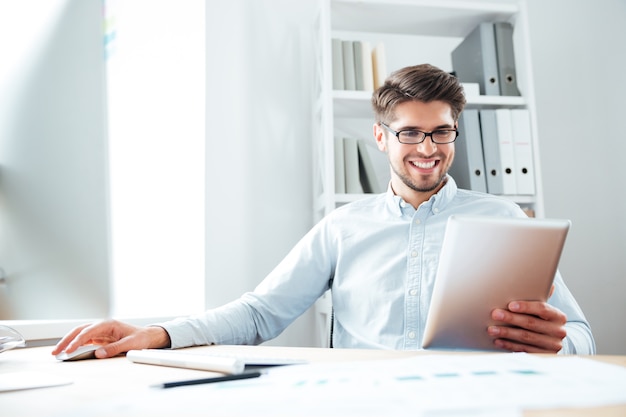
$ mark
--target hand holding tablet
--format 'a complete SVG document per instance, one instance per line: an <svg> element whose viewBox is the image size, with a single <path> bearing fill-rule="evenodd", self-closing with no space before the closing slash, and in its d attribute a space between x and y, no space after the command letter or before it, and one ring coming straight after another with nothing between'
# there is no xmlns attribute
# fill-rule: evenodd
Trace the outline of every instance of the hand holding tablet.
<svg viewBox="0 0 626 417"><path fill-rule="evenodd" d="M502 218L471 216L450 216L440 256L438 270L423 340L423 348L490 350L500 350L493 344L496 336L488 335L489 326L504 324L491 319L493 309L507 309L511 301L531 300L544 302L548 299L570 224L569 220L555 220L520 218Z"/></svg>

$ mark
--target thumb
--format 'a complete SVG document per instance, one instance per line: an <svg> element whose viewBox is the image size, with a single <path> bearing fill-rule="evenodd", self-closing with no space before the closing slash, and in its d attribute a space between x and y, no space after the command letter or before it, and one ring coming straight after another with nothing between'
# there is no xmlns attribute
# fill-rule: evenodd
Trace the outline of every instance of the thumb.
<svg viewBox="0 0 626 417"><path fill-rule="evenodd" d="M95 353L96 358L101 359L114 357L133 348L129 346L131 341L126 338L123 338L118 341L105 345L97 349Z"/></svg>

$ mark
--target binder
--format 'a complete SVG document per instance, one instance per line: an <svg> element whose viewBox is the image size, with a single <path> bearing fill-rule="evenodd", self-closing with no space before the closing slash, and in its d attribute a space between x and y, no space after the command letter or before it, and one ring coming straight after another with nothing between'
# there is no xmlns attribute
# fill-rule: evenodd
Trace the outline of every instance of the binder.
<svg viewBox="0 0 626 417"><path fill-rule="evenodd" d="M511 115L509 109L500 109L494 110L488 109L484 109L480 111L480 122L483 145L485 167L487 172L487 191L492 194L505 195L512 195L516 194L516 183L514 165L514 158L511 128Z"/></svg>
<svg viewBox="0 0 626 417"><path fill-rule="evenodd" d="M468 109L463 111L459 118L458 124L459 136L455 143L455 157L449 173L455 180L459 188L469 189L474 191L487 192L487 186L485 164L483 154L483 148L478 110L474 109Z"/></svg>
<svg viewBox="0 0 626 417"><path fill-rule="evenodd" d="M532 137L529 111L526 109L513 109L511 112L511 122L513 137L513 143L515 159L517 194L524 195L535 195L535 179L533 159Z"/></svg>
<svg viewBox="0 0 626 417"><path fill-rule="evenodd" d="M460 82L465 83L478 83L480 88L480 95L500 95L500 88L494 28L492 23L482 23L475 28L451 53L452 62L453 68Z"/></svg>
<svg viewBox="0 0 626 417"><path fill-rule="evenodd" d="M385 153L380 151L376 145L372 140L367 141L362 139L358 141L359 160L360 162L359 169L362 188L365 193L381 193L385 192L391 179L389 165L387 157Z"/></svg>
<svg viewBox="0 0 626 417"><path fill-rule="evenodd" d="M519 96L520 94L518 87L514 54L513 37L513 26L507 22L497 22L493 24L495 37L496 53L498 64L498 71L500 90L500 95L505 96Z"/></svg>
<svg viewBox="0 0 626 417"><path fill-rule="evenodd" d="M344 157L344 146L343 139L335 137L334 140L334 156L335 178L335 193L342 193L342 194L346 192L346 187Z"/></svg>
<svg viewBox="0 0 626 417"><path fill-rule="evenodd" d="M372 51L370 43L365 41L354 41L353 44L354 50L355 72L355 89L361 91L373 91L374 80L373 79L373 74Z"/></svg>
<svg viewBox="0 0 626 417"><path fill-rule="evenodd" d="M376 90L383 85L387 76L387 72L386 57L385 47L384 43L380 42L374 47L372 52L373 70L373 74L374 84L373 88Z"/></svg>
<svg viewBox="0 0 626 417"><path fill-rule="evenodd" d="M486 174L487 191L492 194L503 194L502 175L500 167L500 163L496 121L495 110L480 110L479 113L484 159Z"/></svg>
<svg viewBox="0 0 626 417"><path fill-rule="evenodd" d="M349 138L343 138L344 152L345 179L346 193L353 194L358 194L363 193L363 189L360 180L360 178L358 148L357 140L353 138Z"/></svg>
<svg viewBox="0 0 626 417"><path fill-rule="evenodd" d="M517 194L517 185L514 150L513 143L513 136L511 126L511 109L495 109L497 124L498 146L499 147L501 168L502 174L503 194L508 195L513 195Z"/></svg>
<svg viewBox="0 0 626 417"><path fill-rule="evenodd" d="M357 40L352 42L354 56L355 76L355 90L364 91L364 74L362 62L363 60L363 44Z"/></svg>
<svg viewBox="0 0 626 417"><path fill-rule="evenodd" d="M334 38L331 40L332 44L332 70L333 90L343 90L344 88L343 58L342 45L342 39Z"/></svg>
<svg viewBox="0 0 626 417"><path fill-rule="evenodd" d="M344 90L356 90L356 77L355 68L354 51L353 42L348 40L343 40L342 43L343 63L344 77Z"/></svg>

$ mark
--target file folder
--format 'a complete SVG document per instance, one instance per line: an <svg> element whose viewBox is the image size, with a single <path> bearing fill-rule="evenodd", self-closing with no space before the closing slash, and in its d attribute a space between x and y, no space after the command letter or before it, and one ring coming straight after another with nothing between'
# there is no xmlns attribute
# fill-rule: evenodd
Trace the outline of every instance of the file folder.
<svg viewBox="0 0 626 417"><path fill-rule="evenodd" d="M346 193L351 194L358 194L363 193L363 189L360 180L358 146L357 139L353 138L343 138L344 150L345 175L346 187Z"/></svg>
<svg viewBox="0 0 626 417"><path fill-rule="evenodd" d="M507 109L496 109L496 122L498 133L498 148L500 152L500 169L502 173L502 194L511 195L517 194L517 183L515 167L515 154L513 148L513 133L511 130L511 110Z"/></svg>
<svg viewBox="0 0 626 417"><path fill-rule="evenodd" d="M493 24L495 37L496 54L498 65L498 71L500 90L500 95L505 96L519 96L520 94L517 84L517 78L514 54L513 37L513 26L507 22L497 22Z"/></svg>
<svg viewBox="0 0 626 417"><path fill-rule="evenodd" d="M344 78L344 90L356 90L356 72L353 42L345 39L342 43L343 62Z"/></svg>
<svg viewBox="0 0 626 417"><path fill-rule="evenodd" d="M500 95L500 88L494 27L492 23L481 23L451 52L452 64L455 73L460 82L465 83L479 83L480 95Z"/></svg>
<svg viewBox="0 0 626 417"><path fill-rule="evenodd" d="M368 141L361 139L358 144L360 167L360 176L362 188L365 193L382 193L386 191L391 179L389 164L386 153L380 151L373 140Z"/></svg>
<svg viewBox="0 0 626 417"><path fill-rule="evenodd" d="M522 195L535 195L535 179L533 161L533 153L530 115L528 109L513 109L511 112L511 122L513 138L513 143L515 159L517 194Z"/></svg>
<svg viewBox="0 0 626 417"><path fill-rule="evenodd" d="M332 65L333 87L334 90L344 90L344 78L342 40L334 37L331 41L332 57Z"/></svg>
<svg viewBox="0 0 626 417"><path fill-rule="evenodd" d="M513 195L517 194L515 160L513 142L513 136L511 126L511 109L495 109L497 124L498 145L500 154L501 171L503 172L502 182L503 186L503 194L508 195Z"/></svg>
<svg viewBox="0 0 626 417"><path fill-rule="evenodd" d="M359 91L364 91L364 68L362 64L363 60L364 51L363 50L364 44L359 41L352 41L353 48L354 60L355 82L355 89Z"/></svg>
<svg viewBox="0 0 626 417"><path fill-rule="evenodd" d="M459 136L455 143L455 159L449 171L450 175L454 178L459 188L469 189L476 191L487 192L487 185L481 133L478 110L472 109L468 109L463 111L459 119L458 124Z"/></svg>
<svg viewBox="0 0 626 417"><path fill-rule="evenodd" d="M335 193L342 194L346 192L346 186L344 156L344 147L343 138L339 138L335 137L333 143L334 141L334 157L335 179Z"/></svg>
<svg viewBox="0 0 626 417"><path fill-rule="evenodd" d="M499 109L495 110L487 109L482 109L480 113L481 134L482 134L485 167L487 172L487 189L489 193L501 195L512 195L516 194L516 184L514 164L514 158L511 128L511 115L509 109Z"/></svg>
<svg viewBox="0 0 626 417"><path fill-rule="evenodd" d="M385 47L384 43L380 42L372 49L373 72L374 84L373 88L376 90L383 85L387 76L387 72L386 57Z"/></svg>
<svg viewBox="0 0 626 417"><path fill-rule="evenodd" d="M373 91L374 87L372 53L372 49L370 43L366 41L353 41L354 52L355 72L355 89L361 91Z"/></svg>

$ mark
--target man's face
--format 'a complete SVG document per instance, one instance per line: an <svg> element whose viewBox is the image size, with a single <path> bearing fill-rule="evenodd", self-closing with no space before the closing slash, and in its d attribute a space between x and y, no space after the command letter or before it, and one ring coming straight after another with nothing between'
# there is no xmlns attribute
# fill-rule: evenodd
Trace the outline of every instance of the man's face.
<svg viewBox="0 0 626 417"><path fill-rule="evenodd" d="M446 144L434 144L429 135L421 144L401 144L394 135L379 125L374 124L374 133L379 149L387 153L392 173L392 185L394 192L410 203L420 203L426 200L443 186L445 177L453 161L455 148L454 143ZM397 105L395 112L395 119L389 122L389 127L395 131L409 130L414 129L426 132L442 129L452 129L456 128L449 104L439 101L428 102L408 101Z"/></svg>

